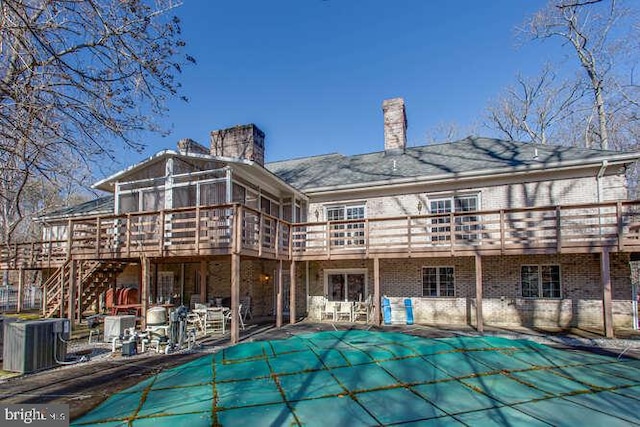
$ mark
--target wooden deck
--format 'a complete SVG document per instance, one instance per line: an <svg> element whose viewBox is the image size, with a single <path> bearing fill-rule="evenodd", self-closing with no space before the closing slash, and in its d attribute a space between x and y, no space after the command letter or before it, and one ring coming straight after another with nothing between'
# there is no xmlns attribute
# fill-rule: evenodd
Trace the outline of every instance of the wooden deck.
<svg viewBox="0 0 640 427"><path fill-rule="evenodd" d="M89 260L131 260L143 257L154 258L197 257L234 254L271 259L300 260L425 257L554 253L596 253L605 249L615 252L640 252L640 200L605 203L494 210L433 215L406 216L323 222L291 223L240 205L225 205L69 219L66 224L69 231L64 239L33 242L3 246L0 255L0 269L33 269L61 267L68 259Z"/></svg>

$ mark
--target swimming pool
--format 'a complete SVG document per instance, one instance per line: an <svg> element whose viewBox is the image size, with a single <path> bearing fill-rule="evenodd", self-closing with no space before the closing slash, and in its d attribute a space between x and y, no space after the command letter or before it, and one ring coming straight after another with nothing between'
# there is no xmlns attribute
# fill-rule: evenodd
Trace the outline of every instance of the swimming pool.
<svg viewBox="0 0 640 427"><path fill-rule="evenodd" d="M297 335L284 340L245 342L160 373L114 395L90 412L72 422L73 426L204 426L319 425L323 426L394 425L554 425L558 426L582 424L615 426L640 423L640 361L583 352L560 350L530 341L491 337L425 338L395 332L348 330Z"/></svg>

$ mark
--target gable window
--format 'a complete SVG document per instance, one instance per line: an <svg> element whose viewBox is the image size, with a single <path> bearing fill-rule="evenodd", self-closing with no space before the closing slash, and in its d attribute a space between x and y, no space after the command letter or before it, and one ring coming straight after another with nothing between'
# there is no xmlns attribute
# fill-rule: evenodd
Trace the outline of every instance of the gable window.
<svg viewBox="0 0 640 427"><path fill-rule="evenodd" d="M523 265L521 268L521 282L522 296L525 298L561 298L560 269L559 265Z"/></svg>
<svg viewBox="0 0 640 427"><path fill-rule="evenodd" d="M364 221L349 221L330 225L331 235L331 246L360 246L364 245ZM343 205L341 206L331 206L326 208L327 218L328 221L360 220L365 218L365 205Z"/></svg>
<svg viewBox="0 0 640 427"><path fill-rule="evenodd" d="M454 275L454 267L423 267L422 274L423 296L434 297L451 297L455 296Z"/></svg>
<svg viewBox="0 0 640 427"><path fill-rule="evenodd" d="M432 241L436 242L441 241L450 241L451 235L451 213L470 212L478 210L478 198L475 194L470 196L456 196L445 198L431 199L429 205L431 214L438 215L432 221ZM478 216L474 215L455 215L455 238L461 240L474 241L478 240L479 236L476 232L478 229Z"/></svg>

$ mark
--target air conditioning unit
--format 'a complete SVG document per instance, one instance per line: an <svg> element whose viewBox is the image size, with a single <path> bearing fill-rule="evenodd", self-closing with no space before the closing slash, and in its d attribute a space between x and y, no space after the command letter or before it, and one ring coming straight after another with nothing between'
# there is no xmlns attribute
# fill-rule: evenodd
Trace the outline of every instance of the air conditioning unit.
<svg viewBox="0 0 640 427"><path fill-rule="evenodd" d="M61 361L65 361L67 345L61 339L68 340L70 333L70 324L68 319L45 319L33 321L17 321L4 324L3 361L3 369L7 371L27 373L54 367Z"/></svg>
<svg viewBox="0 0 640 427"><path fill-rule="evenodd" d="M121 315L117 316L104 316L104 342L111 342L113 337L118 337L124 334L125 330L129 328L135 327L136 323L136 316L132 315Z"/></svg>

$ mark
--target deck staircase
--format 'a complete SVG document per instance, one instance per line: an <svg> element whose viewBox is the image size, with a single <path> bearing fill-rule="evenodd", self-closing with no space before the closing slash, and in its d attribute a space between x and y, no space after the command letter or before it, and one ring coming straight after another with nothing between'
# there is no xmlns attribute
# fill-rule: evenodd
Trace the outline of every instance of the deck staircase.
<svg viewBox="0 0 640 427"><path fill-rule="evenodd" d="M82 261L77 271L79 276L75 282L81 285L82 292L79 295L76 290L76 297L80 307L85 308L89 307L98 300L100 294L108 289L118 275L124 270L126 263L106 261ZM44 311L44 316L48 318L53 317L64 317L68 314L69 300L69 287L71 271L71 261L67 261L64 265L56 270L43 285L46 290L46 305Z"/></svg>

